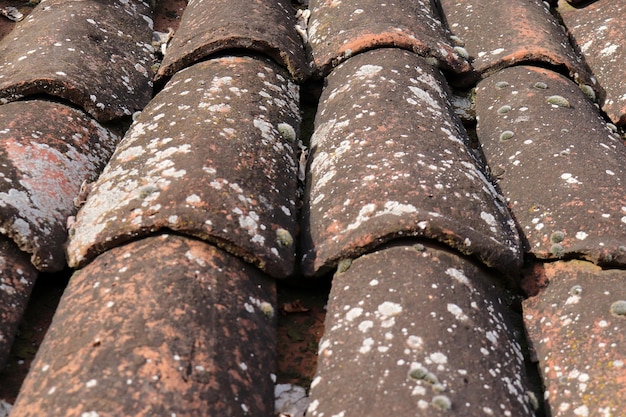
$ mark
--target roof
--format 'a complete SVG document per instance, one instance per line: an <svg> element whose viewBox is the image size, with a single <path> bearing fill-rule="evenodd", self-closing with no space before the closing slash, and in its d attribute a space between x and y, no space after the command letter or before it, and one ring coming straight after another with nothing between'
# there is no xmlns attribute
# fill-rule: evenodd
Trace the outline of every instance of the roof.
<svg viewBox="0 0 626 417"><path fill-rule="evenodd" d="M397 415L617 416L626 405L625 371L626 279L625 114L623 6L620 2L442 0L438 2L347 0L298 2L86 0L44 0L19 6L0 0L0 8L19 21L0 23L0 176L0 362L12 364L11 348L23 316L43 302L38 291L58 274L69 278L52 321L15 399L11 416L207 415L258 416L308 416ZM307 352L304 388L286 384L284 346Z"/></svg>

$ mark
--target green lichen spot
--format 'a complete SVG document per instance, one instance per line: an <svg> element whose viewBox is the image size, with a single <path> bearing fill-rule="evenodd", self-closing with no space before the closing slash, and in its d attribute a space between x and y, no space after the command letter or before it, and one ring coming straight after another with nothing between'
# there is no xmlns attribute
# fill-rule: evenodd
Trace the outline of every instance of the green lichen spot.
<svg viewBox="0 0 626 417"><path fill-rule="evenodd" d="M157 186L151 185L146 185L148 186L141 187L139 190L139 197L140 199L144 199L153 193L159 190Z"/></svg>
<svg viewBox="0 0 626 417"><path fill-rule="evenodd" d="M559 95L554 95L547 98L546 101L550 104L560 107L565 107L569 108L571 106L570 105L567 99Z"/></svg>
<svg viewBox="0 0 626 417"><path fill-rule="evenodd" d="M447 396L443 395L436 395L438 396L434 396L431 402L432 406L436 409L442 411L447 411L451 409L452 405L451 401Z"/></svg>
<svg viewBox="0 0 626 417"><path fill-rule="evenodd" d="M581 91L593 102L597 101L596 100L596 96L595 92L592 87L586 84L581 84L580 87Z"/></svg>
<svg viewBox="0 0 626 417"><path fill-rule="evenodd" d="M620 300L615 302L610 306L610 308L611 314L617 317L626 318L626 300Z"/></svg>
<svg viewBox="0 0 626 417"><path fill-rule="evenodd" d="M418 243L413 245L413 249L419 252L422 252L426 251L426 247L422 244L420 243Z"/></svg>
<svg viewBox="0 0 626 417"><path fill-rule="evenodd" d="M457 55L458 55L465 59L469 59L469 54L465 48L461 46L456 46L453 48Z"/></svg>
<svg viewBox="0 0 626 417"><path fill-rule="evenodd" d="M350 267L352 263L352 259L344 259L340 261L337 266L337 273L343 273L347 271Z"/></svg>
<svg viewBox="0 0 626 417"><path fill-rule="evenodd" d="M514 132L508 130L503 132L502 132L499 139L500 139L501 142L505 142L509 140L514 136Z"/></svg>
<svg viewBox="0 0 626 417"><path fill-rule="evenodd" d="M569 293L574 296L578 296L578 295L582 294L582 287L579 285L575 285L570 289Z"/></svg>
<svg viewBox="0 0 626 417"><path fill-rule="evenodd" d="M550 249L550 253L555 257L557 258L561 258L563 256L564 252L564 247L560 243L556 243L552 245Z"/></svg>
<svg viewBox="0 0 626 417"><path fill-rule="evenodd" d="M559 243L563 241L565 237L565 233L561 231L555 231L551 236L551 241L554 243Z"/></svg>
<svg viewBox="0 0 626 417"><path fill-rule="evenodd" d="M409 370L408 375L409 378L416 380L421 380L425 379L426 375L428 374L428 370L423 367L419 366Z"/></svg>
<svg viewBox="0 0 626 417"><path fill-rule="evenodd" d="M498 114L505 114L511 111L512 109L513 108L509 105L502 105L497 111Z"/></svg>
<svg viewBox="0 0 626 417"><path fill-rule="evenodd" d="M452 35L451 34L450 39L455 45L463 47L465 44L463 40L457 36L456 35Z"/></svg>
<svg viewBox="0 0 626 417"><path fill-rule="evenodd" d="M294 241L292 236L289 231L286 230L286 229L280 228L276 230L276 240L279 245L285 247L289 247L293 245Z"/></svg>
<svg viewBox="0 0 626 417"><path fill-rule="evenodd" d="M544 90L548 88L548 85L546 83L542 82L537 82L534 84L534 88L539 89L540 89Z"/></svg>
<svg viewBox="0 0 626 417"><path fill-rule="evenodd" d="M277 129L283 138L287 141L292 143L296 141L297 137L296 131L295 130L290 124L286 123L279 123L277 127Z"/></svg>
<svg viewBox="0 0 626 417"><path fill-rule="evenodd" d="M509 83L505 81L500 81L494 84L497 89L502 89L508 87L509 85Z"/></svg>

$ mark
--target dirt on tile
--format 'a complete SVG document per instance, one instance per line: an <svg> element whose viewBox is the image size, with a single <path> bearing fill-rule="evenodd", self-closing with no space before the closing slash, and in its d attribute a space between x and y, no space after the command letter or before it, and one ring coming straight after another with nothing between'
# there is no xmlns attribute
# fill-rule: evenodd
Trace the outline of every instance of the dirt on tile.
<svg viewBox="0 0 626 417"><path fill-rule="evenodd" d="M14 403L22 383L28 372L31 363L40 345L51 322L57 306L69 278L71 271L65 271L57 274L41 274L32 292L29 304L18 330L10 355L5 368L0 374L0 399L12 404Z"/></svg>
<svg viewBox="0 0 626 417"><path fill-rule="evenodd" d="M325 284L315 288L297 288L278 283L278 304L280 313L278 317L277 376L277 383L289 383L308 388L313 378L317 368L317 356L319 340L323 334L327 300L330 286Z"/></svg>

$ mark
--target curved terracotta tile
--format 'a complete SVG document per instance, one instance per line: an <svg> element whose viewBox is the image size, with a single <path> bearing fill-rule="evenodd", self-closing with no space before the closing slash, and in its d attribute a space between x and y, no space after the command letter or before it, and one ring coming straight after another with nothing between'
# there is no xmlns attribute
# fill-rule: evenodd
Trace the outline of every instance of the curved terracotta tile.
<svg viewBox="0 0 626 417"><path fill-rule="evenodd" d="M294 150L299 128L298 87L288 80L288 73L270 60L229 57L202 62L179 72L145 109L123 139L77 218L68 247L69 265L82 266L95 255L121 242L150 234L161 229L168 229L209 240L258 265L273 276L284 277L293 269L295 255L297 163Z"/></svg>
<svg viewBox="0 0 626 417"><path fill-rule="evenodd" d="M67 238L67 218L77 212L74 201L84 180L93 180L104 166L117 143L119 138L83 113L67 106L44 101L21 101L0 106L0 204L0 232L15 241L21 250L32 255L31 260L34 266L41 271L57 271L65 268L65 255L63 246Z"/></svg>
<svg viewBox="0 0 626 417"><path fill-rule="evenodd" d="M398 49L380 49L360 54L343 63L330 74L318 108L315 131L311 140L310 170L304 211L303 268L308 275L322 273L335 266L340 259L354 257L377 246L382 242L401 236L423 236L441 241L467 254L473 254L489 265L497 268L510 269L519 264L518 238L502 197L484 175L480 164L468 147L469 140L461 124L453 115L441 74L418 55Z"/></svg>
<svg viewBox="0 0 626 417"><path fill-rule="evenodd" d="M377 0L311 0L309 6L311 14L308 24L308 40L312 51L314 71L323 76L327 75L332 68L348 58L361 52L377 48L396 47L412 51L422 56L435 58L443 68L457 72L469 72L471 68L466 60L456 52L449 40L449 32L444 28L430 2L420 1L404 1L392 0L382 3Z"/></svg>
<svg viewBox="0 0 626 417"><path fill-rule="evenodd" d="M262 1L230 0L214 0L210 1L190 0L184 12L179 28L176 32L168 48L162 64L157 74L157 78L169 77L178 71L216 53L231 50L246 50L252 53L261 53L273 58L276 62L286 67L295 79L302 80L307 77L309 71L302 41L296 30L296 11L287 0Z"/></svg>
<svg viewBox="0 0 626 417"><path fill-rule="evenodd" d="M33 287L37 278L37 272L30 262L28 255L22 252L8 239L0 236L0 371L4 368L7 360L24 311L26 307Z"/></svg>
<svg viewBox="0 0 626 417"><path fill-rule="evenodd" d="M506 69L480 82L476 90L477 133L488 162L527 241L526 251L540 258L582 258L606 265L626 265L626 198L623 191L623 183L626 179L626 149L620 139L614 136L585 94L569 79L548 70L532 67L517 67Z"/></svg>
<svg viewBox="0 0 626 417"><path fill-rule="evenodd" d="M473 66L476 70L486 76L506 67L526 63L540 63L552 65L556 68L564 67L571 77L580 83L596 87L595 78L591 77L580 58L574 51L563 28L541 0L510 0L498 2L478 0L440 0L450 30L457 38L458 44L467 51Z"/></svg>
<svg viewBox="0 0 626 417"><path fill-rule="evenodd" d="M307 416L382 416L386 415L419 416L449 415L462 416L532 416L535 412L530 404L523 357L520 345L514 338L510 312L500 295L500 290L490 283L491 277L468 261L449 252L418 244L389 248L365 255L353 261L348 269L335 275L328 303L324 334L320 344L317 374L311 385L310 402Z"/></svg>
<svg viewBox="0 0 626 417"><path fill-rule="evenodd" d="M550 283L539 295L524 302L524 317L531 343L534 348L545 385L545 399L552 416L558 417L601 416L620 416L626 408L626 335L626 270L603 270L595 265L580 261L544 263L544 273Z"/></svg>
<svg viewBox="0 0 626 417"><path fill-rule="evenodd" d="M626 19L626 4L619 2L600 0L586 7L577 9L565 9L561 11L561 15L571 35L574 39L604 91L603 95L599 97L601 106L614 123L621 125L626 125L626 86L624 82L626 78L626 69L624 65L626 58L626 34L624 30L624 23Z"/></svg>
<svg viewBox="0 0 626 417"><path fill-rule="evenodd" d="M2 59L0 66L0 102L4 103L39 94L45 94L61 98L81 107L100 121L106 121L131 114L145 106L152 96L152 64L154 59L150 42L152 33L149 7L144 2L133 0L83 0L77 1L47 0L36 7L27 18L18 24L11 34L0 40L0 55Z"/></svg>
<svg viewBox="0 0 626 417"><path fill-rule="evenodd" d="M107 251L72 277L11 413L12 416L60 416L73 417L98 416L270 416L273 407L275 356L275 283L237 258L203 242L183 237L163 235L146 239Z"/></svg>

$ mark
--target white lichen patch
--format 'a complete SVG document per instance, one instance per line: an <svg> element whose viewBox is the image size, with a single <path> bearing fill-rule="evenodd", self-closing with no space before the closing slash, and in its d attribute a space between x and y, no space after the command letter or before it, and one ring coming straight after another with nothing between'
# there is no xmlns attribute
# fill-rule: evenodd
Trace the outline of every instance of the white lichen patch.
<svg viewBox="0 0 626 417"><path fill-rule="evenodd" d="M381 318L387 318L395 316L401 313L403 309L400 304L388 301L385 301L379 305L377 309L378 313L383 317Z"/></svg>

